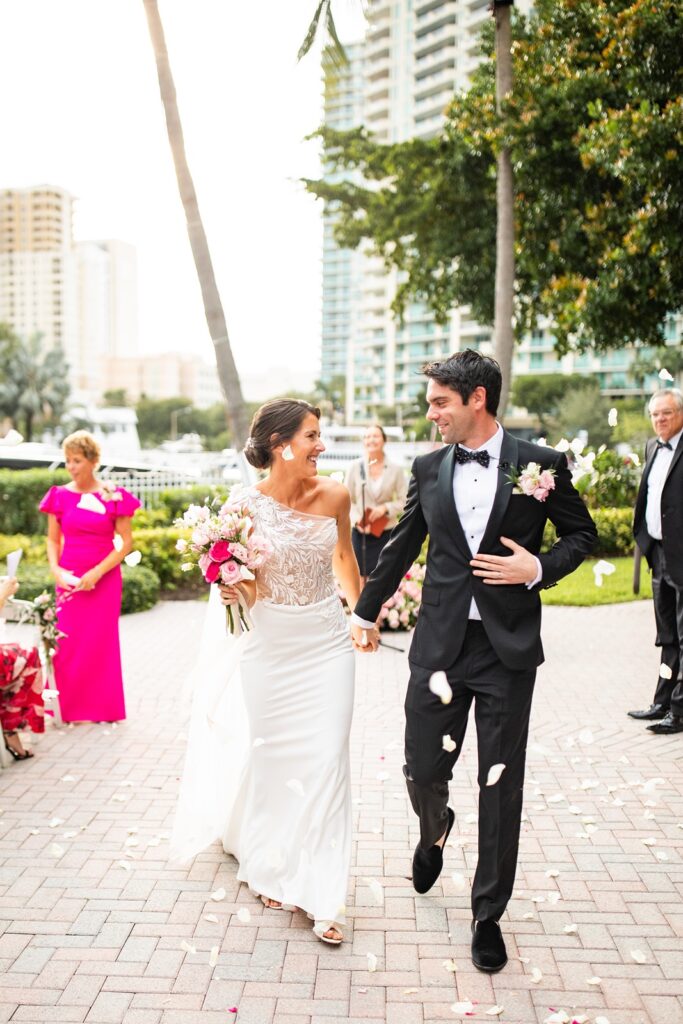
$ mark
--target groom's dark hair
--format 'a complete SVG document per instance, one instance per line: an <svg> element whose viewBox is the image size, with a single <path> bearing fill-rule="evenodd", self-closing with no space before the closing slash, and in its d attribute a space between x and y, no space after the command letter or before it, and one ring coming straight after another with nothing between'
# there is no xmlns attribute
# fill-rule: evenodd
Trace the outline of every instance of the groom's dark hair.
<svg viewBox="0 0 683 1024"><path fill-rule="evenodd" d="M450 356L444 360L427 363L422 367L422 371L426 376L455 391L459 394L464 405L467 405L474 390L481 386L486 390L486 409L489 414L496 416L501 393L502 377L500 367L496 360L470 349L466 349Z"/></svg>

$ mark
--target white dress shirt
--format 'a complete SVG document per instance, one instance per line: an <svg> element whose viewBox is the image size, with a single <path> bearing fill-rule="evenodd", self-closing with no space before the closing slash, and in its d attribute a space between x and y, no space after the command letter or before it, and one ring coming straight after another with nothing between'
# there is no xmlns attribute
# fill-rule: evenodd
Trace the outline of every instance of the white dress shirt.
<svg viewBox="0 0 683 1024"><path fill-rule="evenodd" d="M478 552L491 514L497 488L498 471L504 433L501 425L497 423L497 432L477 449L470 449L460 445L466 451L487 451L490 457L489 466L485 468L479 462L455 463L453 479L453 491L456 509L468 544L473 556ZM473 597L467 618L480 621L481 616ZM534 580L526 585L529 589L536 585L542 580L542 569L540 561L536 558L537 574ZM373 628L374 624L352 614L352 624L358 625L364 628Z"/></svg>
<svg viewBox="0 0 683 1024"><path fill-rule="evenodd" d="M664 484L677 447L683 434L683 429L669 440L672 449L664 448L657 448L647 481L647 494L645 515L647 532L654 539L662 541L661 506L661 500Z"/></svg>

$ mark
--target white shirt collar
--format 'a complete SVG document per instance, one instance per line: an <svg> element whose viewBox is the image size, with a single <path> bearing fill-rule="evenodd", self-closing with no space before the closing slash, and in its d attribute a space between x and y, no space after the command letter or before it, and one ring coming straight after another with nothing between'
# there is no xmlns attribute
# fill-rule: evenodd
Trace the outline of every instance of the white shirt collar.
<svg viewBox="0 0 683 1024"><path fill-rule="evenodd" d="M671 445L671 450L675 451L683 435L683 427L677 434L670 438L668 443ZM660 443L664 443L660 437L656 438Z"/></svg>

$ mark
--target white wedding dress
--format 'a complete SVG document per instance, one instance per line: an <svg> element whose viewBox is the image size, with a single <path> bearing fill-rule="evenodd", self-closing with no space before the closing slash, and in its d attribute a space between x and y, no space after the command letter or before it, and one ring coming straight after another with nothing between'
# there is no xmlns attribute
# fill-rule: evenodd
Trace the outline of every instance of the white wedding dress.
<svg viewBox="0 0 683 1024"><path fill-rule="evenodd" d="M225 635L224 610L216 594L212 595L205 628L185 769L171 845L172 858L186 860L218 837L239 862L238 875L255 893L308 912L318 934L343 923L351 856L351 804L348 744L353 705L354 656L347 623L332 574L332 558L337 539L336 519L296 511L251 488L238 496L251 505L255 531L270 540L274 552L257 575L257 601L251 613L255 629L237 639Z"/></svg>

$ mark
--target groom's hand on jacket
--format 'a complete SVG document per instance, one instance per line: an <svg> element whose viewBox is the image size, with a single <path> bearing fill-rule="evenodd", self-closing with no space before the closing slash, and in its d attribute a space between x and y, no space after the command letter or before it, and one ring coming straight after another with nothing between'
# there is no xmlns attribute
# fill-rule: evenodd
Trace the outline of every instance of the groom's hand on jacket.
<svg viewBox="0 0 683 1024"><path fill-rule="evenodd" d="M356 650L366 653L369 652L374 652L378 649L379 643L379 632L376 627L370 629L353 624L351 627L351 633L353 645Z"/></svg>
<svg viewBox="0 0 683 1024"><path fill-rule="evenodd" d="M500 537L501 543L513 552L508 556L489 555L479 552L471 559L470 564L473 568L473 575L480 577L486 584L497 585L534 584L539 576L539 563L537 558L529 551L511 539Z"/></svg>

